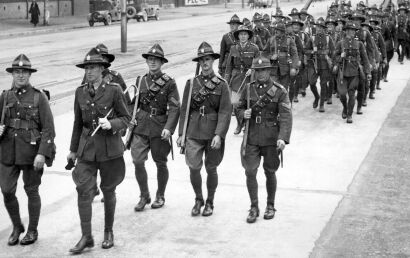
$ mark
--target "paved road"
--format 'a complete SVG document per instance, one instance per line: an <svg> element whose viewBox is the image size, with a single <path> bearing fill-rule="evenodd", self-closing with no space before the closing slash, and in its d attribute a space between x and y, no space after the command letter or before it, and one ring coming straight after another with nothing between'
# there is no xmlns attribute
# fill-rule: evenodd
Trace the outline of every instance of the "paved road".
<svg viewBox="0 0 410 258"><path fill-rule="evenodd" d="M118 189L117 219L115 226L116 247L107 251L97 246L85 255L103 257L119 256L164 257L234 257L307 257L314 249L316 240L327 240L326 227L345 196L350 194L348 188L360 167L380 129L406 84L410 75L402 72L410 70L410 64L400 65L393 60L389 82L382 85L383 90L378 92L375 101L370 101L363 116L354 116L354 124L348 125L340 118L341 106L336 99L333 105L326 107L326 113L321 114L311 108L312 98L311 94L294 106L294 127L291 142L285 153L285 168L278 172L277 216L272 222L259 219L255 225L248 225L245 220L249 206L244 173L239 160L240 137L232 136L235 124L231 125L227 140L225 159L219 169L219 187L216 195L214 216L207 218L192 218L189 214L195 198L189 182L189 173L182 156L177 153L175 161L169 163L171 174L167 191L165 208L157 211L148 209L142 213L133 213L133 207L138 200L138 188L133 173L133 168L128 152L126 153L127 169L126 179ZM118 27L81 30L38 36L24 37L25 41L7 40L0 41L0 66L5 67L20 52L26 52L40 70L33 78L34 85L52 89L57 136L58 155L54 166L46 170L41 188L43 208L39 227L40 239L36 245L25 247L8 247L3 245L0 256L38 256L51 257L68 255L67 250L79 239L80 233L76 202L76 194L70 173L64 170L72 123L72 93L83 73L72 65L82 60L89 47L103 41L118 56L113 69L119 70L129 82L146 69L140 54L145 51L155 42L161 42L171 62L164 67L166 72L176 77L180 93L186 79L194 72L194 63L189 61L196 53L197 47L202 40L208 41L218 50L219 40L228 27L224 24L232 14L219 14L203 17L175 20L171 22L161 21L157 23L136 24L129 28L130 53L119 54L119 34ZM102 205L96 201L94 205L93 231L97 244L102 240L103 218ZM4 207L0 204L0 245L5 242L11 230ZM27 224L26 198L20 181L18 195L21 205L22 216ZM154 166L151 160L146 164L149 171L149 184L153 194L156 189ZM0 86L6 89L10 83L10 75L0 71ZM261 209L266 195L264 188L263 173L259 173ZM327 3L323 2L311 8L315 15L324 11ZM242 17L250 12L239 12ZM283 8L285 13L291 10Z"/></svg>

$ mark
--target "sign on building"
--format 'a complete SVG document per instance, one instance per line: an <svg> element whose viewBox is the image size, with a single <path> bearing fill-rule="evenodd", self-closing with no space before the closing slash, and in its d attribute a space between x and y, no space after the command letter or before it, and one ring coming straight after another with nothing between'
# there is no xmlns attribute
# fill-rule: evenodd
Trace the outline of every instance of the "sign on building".
<svg viewBox="0 0 410 258"><path fill-rule="evenodd" d="M186 6L201 5L206 5L208 4L208 0L185 0L185 4Z"/></svg>

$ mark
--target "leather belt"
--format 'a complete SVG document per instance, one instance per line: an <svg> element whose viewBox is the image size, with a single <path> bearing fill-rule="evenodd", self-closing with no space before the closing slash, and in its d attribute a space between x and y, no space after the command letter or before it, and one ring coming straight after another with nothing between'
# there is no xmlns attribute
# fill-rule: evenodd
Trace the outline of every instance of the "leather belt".
<svg viewBox="0 0 410 258"><path fill-rule="evenodd" d="M254 116L255 118L255 122L256 124L260 124L264 121L265 123L266 121L271 122L277 123L277 120L273 117L268 117L258 116Z"/></svg>
<svg viewBox="0 0 410 258"><path fill-rule="evenodd" d="M157 108L153 108L149 107L151 108L141 108L141 110L146 112L151 116L159 116L166 115L166 112L159 112L161 111Z"/></svg>
<svg viewBox="0 0 410 258"><path fill-rule="evenodd" d="M195 111L199 112L200 115L203 116L207 114L216 114L217 112L213 109L206 106L202 106L198 109L192 110Z"/></svg>
<svg viewBox="0 0 410 258"><path fill-rule="evenodd" d="M34 121L30 120L14 119L10 119L6 125L9 127L16 129L23 129L27 130L32 129L38 129L38 127L36 123Z"/></svg>

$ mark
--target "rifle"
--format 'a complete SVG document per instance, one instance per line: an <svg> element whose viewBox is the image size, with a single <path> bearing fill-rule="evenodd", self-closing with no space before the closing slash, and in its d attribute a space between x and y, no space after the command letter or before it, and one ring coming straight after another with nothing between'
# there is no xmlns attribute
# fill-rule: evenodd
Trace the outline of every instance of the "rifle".
<svg viewBox="0 0 410 258"><path fill-rule="evenodd" d="M99 124L96 129L95 129L91 135L92 138L98 131L101 127L101 124ZM110 116L114 109L112 107L108 112L104 118L106 119ZM132 87L136 87L133 85L128 86L130 87L126 87L128 88L124 90L123 94L126 94L129 90Z"/></svg>
<svg viewBox="0 0 410 258"><path fill-rule="evenodd" d="M185 117L184 122L182 135L181 139L181 147L180 152L181 154L185 154L186 148L185 150L186 140L186 136L188 123L190 110L191 101L193 86L193 82L195 78L199 73L200 68L199 61L196 66L195 77L189 80L189 90L186 108Z"/></svg>
<svg viewBox="0 0 410 258"><path fill-rule="evenodd" d="M245 123L245 129L243 137L243 141L241 149L241 153L243 157L246 155L246 149L248 137L249 131L249 119L247 119ZM247 101L247 109L250 109L250 85L249 83L246 87ZM252 82L253 77L253 73L252 71L251 80Z"/></svg>
<svg viewBox="0 0 410 258"><path fill-rule="evenodd" d="M132 117L129 128L128 127L128 132L126 136L125 145L126 149L130 149L131 148L131 144L133 133L133 131L137 124L135 120L139 102L140 89L142 78L141 76L138 82L138 86L136 89L135 100Z"/></svg>

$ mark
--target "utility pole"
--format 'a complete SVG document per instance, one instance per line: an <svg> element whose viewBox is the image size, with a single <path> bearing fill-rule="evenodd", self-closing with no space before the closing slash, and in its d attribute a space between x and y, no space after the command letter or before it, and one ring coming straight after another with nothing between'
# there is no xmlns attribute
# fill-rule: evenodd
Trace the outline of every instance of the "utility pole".
<svg viewBox="0 0 410 258"><path fill-rule="evenodd" d="M47 0L44 0L43 16L43 24L44 26L47 25L46 18L46 14L47 6L46 8L47 4Z"/></svg>
<svg viewBox="0 0 410 258"><path fill-rule="evenodd" d="M127 52L127 25L126 6L126 0L121 0L121 52L123 53Z"/></svg>

